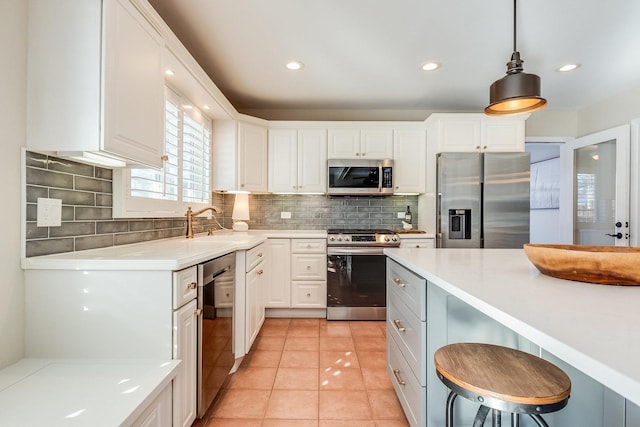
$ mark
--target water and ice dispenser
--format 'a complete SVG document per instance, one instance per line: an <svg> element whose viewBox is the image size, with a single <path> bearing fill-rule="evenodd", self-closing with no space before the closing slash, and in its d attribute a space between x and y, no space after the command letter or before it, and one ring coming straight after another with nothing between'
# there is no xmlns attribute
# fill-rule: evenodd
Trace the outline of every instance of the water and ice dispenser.
<svg viewBox="0 0 640 427"><path fill-rule="evenodd" d="M448 239L459 239L466 240L471 239L471 209L449 209L449 222Z"/></svg>

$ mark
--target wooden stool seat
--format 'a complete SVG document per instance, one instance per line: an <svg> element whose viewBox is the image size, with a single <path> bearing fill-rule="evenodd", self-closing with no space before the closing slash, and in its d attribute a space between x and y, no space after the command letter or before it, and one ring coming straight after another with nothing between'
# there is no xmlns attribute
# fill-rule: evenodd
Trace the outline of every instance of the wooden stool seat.
<svg viewBox="0 0 640 427"><path fill-rule="evenodd" d="M453 393L479 403L485 407L517 414L542 414L556 411L566 406L571 390L570 378L560 369L551 363L532 354L501 346L477 343L458 343L445 346L437 350L434 356L434 362L438 377ZM452 406L450 410L452 416Z"/></svg>

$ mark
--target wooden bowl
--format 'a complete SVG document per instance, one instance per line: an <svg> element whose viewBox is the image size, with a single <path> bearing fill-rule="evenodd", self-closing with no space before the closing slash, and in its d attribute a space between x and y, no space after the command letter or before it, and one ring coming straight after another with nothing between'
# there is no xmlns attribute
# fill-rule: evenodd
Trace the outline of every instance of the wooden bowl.
<svg viewBox="0 0 640 427"><path fill-rule="evenodd" d="M632 247L573 245L524 244L524 250L529 259L538 269L543 274L558 278L599 284L620 285L640 285L640 247Z"/></svg>

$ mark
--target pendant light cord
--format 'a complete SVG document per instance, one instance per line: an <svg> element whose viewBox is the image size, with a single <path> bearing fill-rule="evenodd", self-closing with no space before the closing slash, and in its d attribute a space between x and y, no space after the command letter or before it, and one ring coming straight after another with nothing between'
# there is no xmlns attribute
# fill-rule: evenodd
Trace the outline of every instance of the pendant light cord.
<svg viewBox="0 0 640 427"><path fill-rule="evenodd" d="M517 0L514 0L513 15L513 51L515 52L517 51L516 42L516 32L517 28L516 23L516 4Z"/></svg>

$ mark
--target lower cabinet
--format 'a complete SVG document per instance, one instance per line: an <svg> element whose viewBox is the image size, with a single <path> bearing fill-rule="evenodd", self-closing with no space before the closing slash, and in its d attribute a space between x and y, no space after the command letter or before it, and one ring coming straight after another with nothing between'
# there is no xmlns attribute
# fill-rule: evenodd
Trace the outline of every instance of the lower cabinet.
<svg viewBox="0 0 640 427"><path fill-rule="evenodd" d="M144 411L131 425L133 427L171 427L176 425L172 421L172 387L170 383L161 393L157 398L152 401Z"/></svg>
<svg viewBox="0 0 640 427"><path fill-rule="evenodd" d="M267 293L266 304L267 308L301 308L322 309L326 308L326 239L296 239L269 239L267 243L269 246L270 260L272 267Z"/></svg>
<svg viewBox="0 0 640 427"><path fill-rule="evenodd" d="M416 238L400 235L400 248L435 248L435 238Z"/></svg>
<svg viewBox="0 0 640 427"><path fill-rule="evenodd" d="M268 264L264 260L266 257L266 245L263 243L247 251L245 268L246 272L245 284L246 294L245 314L246 330L246 351L248 352L256 338L264 322L265 316L265 291L267 284L267 278L266 269Z"/></svg>
<svg viewBox="0 0 640 427"><path fill-rule="evenodd" d="M181 359L180 371L174 380L173 401L173 426L190 427L196 418L197 404L197 339L197 303L194 299L189 302L174 312L173 317L174 330L173 335L173 359Z"/></svg>
<svg viewBox="0 0 640 427"><path fill-rule="evenodd" d="M426 413L426 350L427 346L426 313L421 306L420 301L426 301L426 281L400 265L393 261L387 259L387 368L395 391L411 427L425 427L427 418Z"/></svg>

